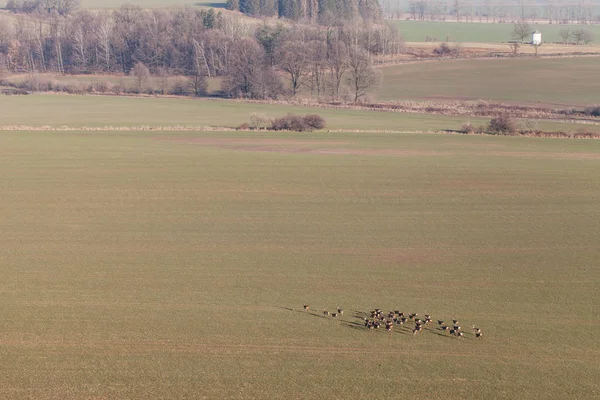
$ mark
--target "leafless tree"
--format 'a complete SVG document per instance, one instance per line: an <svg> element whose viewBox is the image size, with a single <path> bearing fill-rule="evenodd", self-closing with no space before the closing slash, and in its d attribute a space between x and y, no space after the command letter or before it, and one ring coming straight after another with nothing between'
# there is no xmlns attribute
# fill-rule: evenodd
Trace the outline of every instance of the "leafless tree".
<svg viewBox="0 0 600 400"><path fill-rule="evenodd" d="M310 50L309 54L310 66L310 84L311 94L315 92L318 100L324 91L325 79L325 75L327 67L327 47L325 41L321 40L313 40L307 45Z"/></svg>
<svg viewBox="0 0 600 400"><path fill-rule="evenodd" d="M521 44L517 42L510 42L509 45L511 51L514 57L517 54L521 46Z"/></svg>
<svg viewBox="0 0 600 400"><path fill-rule="evenodd" d="M453 0L453 12L455 15L457 23L458 22L460 21L460 15L462 10L462 6L460 0Z"/></svg>
<svg viewBox="0 0 600 400"><path fill-rule="evenodd" d="M559 36L562 40L563 44L567 44L571 35L571 33L569 29L565 28L559 30Z"/></svg>
<svg viewBox="0 0 600 400"><path fill-rule="evenodd" d="M169 93L169 79L171 75L167 68L162 67L157 68L155 77L156 85L160 93L164 95Z"/></svg>
<svg viewBox="0 0 600 400"><path fill-rule="evenodd" d="M589 30L583 29L578 29L574 31L573 30L572 36L575 41L575 44L578 45L582 43L582 42L585 44L589 44L592 40L593 42L593 35Z"/></svg>
<svg viewBox="0 0 600 400"><path fill-rule="evenodd" d="M532 33L532 29L530 25L523 21L521 21L514 25L513 33L512 31L514 37L520 39L522 44L526 37Z"/></svg>
<svg viewBox="0 0 600 400"><path fill-rule="evenodd" d="M56 11L61 15L66 15L70 14L76 10L80 5L80 0L56 0Z"/></svg>
<svg viewBox="0 0 600 400"><path fill-rule="evenodd" d="M332 95L335 100L339 100L340 94L340 90L343 78L348 68L348 50L346 44L341 39L338 33L332 40L329 46L327 63L330 71L330 82L332 89Z"/></svg>
<svg viewBox="0 0 600 400"><path fill-rule="evenodd" d="M374 69L370 58L366 51L355 46L350 48L348 60L348 82L354 94L354 102L356 103L367 94L369 90L374 89L378 84L380 80L380 76Z"/></svg>
<svg viewBox="0 0 600 400"><path fill-rule="evenodd" d="M111 17L107 14L101 14L99 17L99 23L96 28L95 35L98 46L98 62L102 64L106 71L110 71L112 59L111 50L112 52L111 41L114 27L114 23Z"/></svg>
<svg viewBox="0 0 600 400"><path fill-rule="evenodd" d="M148 68L141 62L137 62L131 70L130 75L134 77L136 82L136 89L138 93L142 93L143 90L147 84L150 78L150 72Z"/></svg>
<svg viewBox="0 0 600 400"><path fill-rule="evenodd" d="M275 59L279 68L288 76L291 91L293 96L297 94L309 74L311 68L309 56L309 48L302 41L288 41L278 48Z"/></svg>
<svg viewBox="0 0 600 400"><path fill-rule="evenodd" d="M256 98L260 99L277 97L281 92L282 88L280 83L269 65L265 62L264 51L255 41L248 38L239 38L235 42L231 51L227 74L222 84L222 89L225 94L231 97Z"/></svg>

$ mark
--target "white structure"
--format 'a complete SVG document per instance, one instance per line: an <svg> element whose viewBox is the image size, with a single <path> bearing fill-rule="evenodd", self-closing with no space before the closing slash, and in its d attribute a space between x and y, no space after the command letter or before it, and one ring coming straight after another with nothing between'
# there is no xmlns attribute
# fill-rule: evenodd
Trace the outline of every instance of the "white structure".
<svg viewBox="0 0 600 400"><path fill-rule="evenodd" d="M542 35L540 31L536 30L532 33L532 45L541 45L542 43Z"/></svg>

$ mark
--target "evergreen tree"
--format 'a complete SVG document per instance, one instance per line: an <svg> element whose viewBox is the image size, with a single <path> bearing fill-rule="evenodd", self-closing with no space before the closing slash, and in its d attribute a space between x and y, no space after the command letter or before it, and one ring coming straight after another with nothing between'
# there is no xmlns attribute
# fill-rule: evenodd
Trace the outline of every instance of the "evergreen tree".
<svg viewBox="0 0 600 400"><path fill-rule="evenodd" d="M285 18L296 20L301 18L301 4L299 0L279 0L279 16Z"/></svg>
<svg viewBox="0 0 600 400"><path fill-rule="evenodd" d="M235 11L239 11L240 9L240 5L239 0L227 0L226 7L229 10Z"/></svg>
<svg viewBox="0 0 600 400"><path fill-rule="evenodd" d="M278 0L259 0L260 14L260 15L265 16L274 16L278 15Z"/></svg>
<svg viewBox="0 0 600 400"><path fill-rule="evenodd" d="M248 15L255 16L260 15L260 1L258 0L239 0L239 5L240 11Z"/></svg>

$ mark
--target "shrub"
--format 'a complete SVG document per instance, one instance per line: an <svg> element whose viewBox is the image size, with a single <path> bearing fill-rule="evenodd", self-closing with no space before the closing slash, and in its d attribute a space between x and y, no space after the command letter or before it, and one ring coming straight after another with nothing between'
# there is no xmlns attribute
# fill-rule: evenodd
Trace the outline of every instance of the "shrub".
<svg viewBox="0 0 600 400"><path fill-rule="evenodd" d="M174 81L171 87L170 94L177 95L186 95L188 94L189 84L186 80L186 79L179 77L177 77Z"/></svg>
<svg viewBox="0 0 600 400"><path fill-rule="evenodd" d="M70 94L83 94L90 91L92 87L87 87L84 83L75 81L77 82L74 82L63 85L62 91L66 92Z"/></svg>
<svg viewBox="0 0 600 400"><path fill-rule="evenodd" d="M326 125L326 122L324 118L318 115L314 114L308 114L310 115L306 115L303 119L305 124L309 127L317 130L324 129Z"/></svg>
<svg viewBox="0 0 600 400"><path fill-rule="evenodd" d="M496 134L513 134L517 132L517 125L513 118L506 114L502 114L497 117L491 120L488 126L488 132Z"/></svg>
<svg viewBox="0 0 600 400"><path fill-rule="evenodd" d="M235 129L240 130L250 130L250 125L247 123L245 122L241 124Z"/></svg>
<svg viewBox="0 0 600 400"><path fill-rule="evenodd" d="M468 123L463 124L461 129L461 133L462 132L466 134L471 134L475 133L476 129L474 125L470 122L466 122Z"/></svg>
<svg viewBox="0 0 600 400"><path fill-rule="evenodd" d="M268 128L271 123L271 121L268 117L254 113L253 112L250 116L250 127L255 130L269 129Z"/></svg>
<svg viewBox="0 0 600 400"><path fill-rule="evenodd" d="M584 114L589 116L600 117L600 105L594 105L592 106L586 107L584 110Z"/></svg>
<svg viewBox="0 0 600 400"><path fill-rule="evenodd" d="M315 114L311 114L304 116L300 116L292 114L287 114L286 116L279 118L273 120L269 129L274 130L285 130L301 132L308 131L312 131L316 129L323 129L326 125L324 118Z"/></svg>
<svg viewBox="0 0 600 400"><path fill-rule="evenodd" d="M273 120L271 127L272 130L285 130L302 132L307 130L309 127L305 123L302 117L297 115L291 114L287 114L286 116Z"/></svg>
<svg viewBox="0 0 600 400"><path fill-rule="evenodd" d="M439 47L433 50L433 53L437 55L448 55L453 53L453 51L449 45L445 43L441 43Z"/></svg>
<svg viewBox="0 0 600 400"><path fill-rule="evenodd" d="M92 91L98 93L106 93L111 92L114 86L110 81L100 81L93 83L93 84L91 88Z"/></svg>

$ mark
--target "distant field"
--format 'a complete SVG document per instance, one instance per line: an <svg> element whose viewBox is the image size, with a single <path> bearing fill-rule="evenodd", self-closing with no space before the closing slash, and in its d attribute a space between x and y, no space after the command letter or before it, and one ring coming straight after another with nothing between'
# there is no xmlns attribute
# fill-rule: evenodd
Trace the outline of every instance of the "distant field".
<svg viewBox="0 0 600 400"><path fill-rule="evenodd" d="M599 327L600 260L600 141L442 135L236 133L116 132L0 132L0 177L1 191L0 304L0 399L373 399L396 398L540 399L561 398L594 399L600 392ZM415 338L408 327L396 327L392 333L365 330L361 326L363 313L375 307L432 314L434 320L458 318L466 331L464 339L446 336L432 325ZM332 310L339 305L347 311L337 321L323 316L322 309ZM476 340L470 331L474 323L483 329L484 339ZM309 303L314 311L302 311L302 303Z"/></svg>
<svg viewBox="0 0 600 400"><path fill-rule="evenodd" d="M346 110L312 107L258 104L185 98L147 98L99 96L37 95L27 96L0 96L0 108L3 113L0 117L0 126L24 125L34 127L45 126L58 127L63 126L80 127L127 126L218 126L235 127L244 122L249 122L251 113L272 117L282 116L290 112L298 114L316 113L323 116L327 121L327 127L333 129L420 131L455 130L460 128L464 122L470 121L474 124L486 124L490 118L472 118L461 116L443 116L423 114L411 114L355 110ZM591 131L600 131L600 125L584 125L550 122L538 122L538 129L550 131L558 130L571 131L583 129Z"/></svg>
<svg viewBox="0 0 600 400"><path fill-rule="evenodd" d="M407 42L423 42L427 36L436 38L440 41L446 41L448 36L451 41L459 42L482 43L493 43L506 42L513 39L512 32L515 24L468 23L444 22L432 22L428 21L424 22L412 21L391 21L396 26L398 26L404 37ZM570 29L571 31L583 28L591 31L595 36L595 42L600 42L600 25L572 25L544 24L542 25L532 25L532 29L537 29L541 31L545 42L560 42L559 30L563 29Z"/></svg>
<svg viewBox="0 0 600 400"><path fill-rule="evenodd" d="M385 83L377 94L377 98L382 100L427 99L447 99L470 100L483 99L504 102L554 105L566 106L600 103L600 81L599 77L600 57L586 58L478 60L463 60L412 64L392 66L382 68Z"/></svg>

